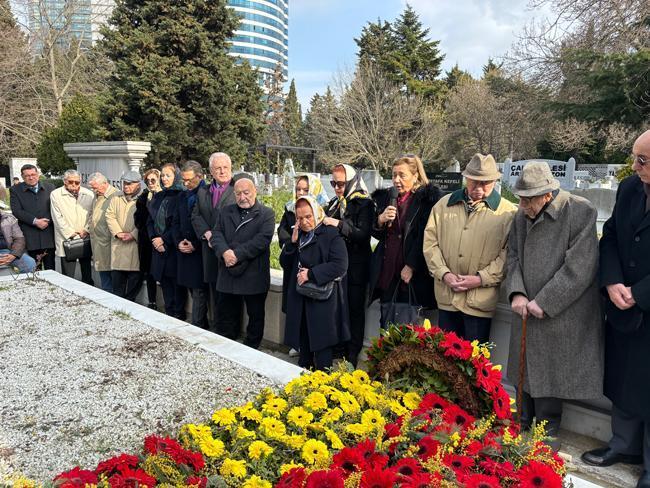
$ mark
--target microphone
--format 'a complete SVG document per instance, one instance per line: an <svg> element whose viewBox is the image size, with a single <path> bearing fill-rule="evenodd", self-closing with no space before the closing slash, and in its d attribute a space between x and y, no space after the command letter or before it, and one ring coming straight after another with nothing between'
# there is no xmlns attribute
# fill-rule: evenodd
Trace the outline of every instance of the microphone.
<svg viewBox="0 0 650 488"><path fill-rule="evenodd" d="M390 188L389 194L390 198L389 202L389 206L397 207L397 204L398 192L397 188L393 186L393 187ZM388 223L388 227L392 226L393 221L392 220Z"/></svg>

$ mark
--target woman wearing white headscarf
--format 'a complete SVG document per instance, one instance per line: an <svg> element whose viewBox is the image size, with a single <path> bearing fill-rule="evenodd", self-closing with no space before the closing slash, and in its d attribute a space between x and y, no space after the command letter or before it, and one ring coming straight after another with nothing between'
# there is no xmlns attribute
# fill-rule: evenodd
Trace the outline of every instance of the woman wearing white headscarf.
<svg viewBox="0 0 650 488"><path fill-rule="evenodd" d="M350 337L345 289L346 285L345 275L348 267L347 251L343 240L336 228L322 224L325 217L323 209L312 196L304 196L297 199L295 207L296 223L290 240L283 248L280 259L282 265L288 275L287 296L287 312L285 328L285 344L300 350L299 365L305 368L325 369L331 367L333 359L332 348L337 344L348 341ZM307 297L297 291L297 287L308 282L321 286L334 281L332 292L328 299L321 300Z"/></svg>
<svg viewBox="0 0 650 488"><path fill-rule="evenodd" d="M371 249L370 242L375 212L374 202L370 197L366 186L360 174L351 166L347 164L339 164L333 167L331 182L336 194L325 209L326 216L323 223L328 226L336 228L345 241L348 254L348 286L347 297L349 312L351 339L345 346L345 354L347 359L356 367L359 354L363 346L365 331L365 320L367 289L369 280Z"/></svg>

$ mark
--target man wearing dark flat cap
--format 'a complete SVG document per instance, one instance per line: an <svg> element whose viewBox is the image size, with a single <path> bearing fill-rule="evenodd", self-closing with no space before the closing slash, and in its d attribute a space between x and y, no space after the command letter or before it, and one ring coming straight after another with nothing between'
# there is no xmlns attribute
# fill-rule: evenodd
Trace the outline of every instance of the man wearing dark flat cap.
<svg viewBox="0 0 650 488"><path fill-rule="evenodd" d="M603 376L603 330L597 278L598 265L597 210L589 201L560 189L560 183L552 176L548 163L536 160L525 165L513 188L520 201L519 208L512 225L508 244L506 290L514 314L509 348L508 377L513 384L518 384L520 351L522 334L522 318L527 320L525 371L522 399L521 423L523 428L529 428L535 418L538 423L545 421L550 446L557 451L561 444L556 438L560 425L564 400L587 400L601 397Z"/></svg>
<svg viewBox="0 0 650 488"><path fill-rule="evenodd" d="M634 142L632 154L635 174L623 180L618 188L615 206L612 214L604 226L600 246L600 285L606 295L605 382L605 394L613 403L611 422L613 435L607 447L593 450L582 454L583 461L594 466L609 466L617 463L642 464L644 469L636 488L650 488L650 254L649 250L650 240L650 129Z"/></svg>

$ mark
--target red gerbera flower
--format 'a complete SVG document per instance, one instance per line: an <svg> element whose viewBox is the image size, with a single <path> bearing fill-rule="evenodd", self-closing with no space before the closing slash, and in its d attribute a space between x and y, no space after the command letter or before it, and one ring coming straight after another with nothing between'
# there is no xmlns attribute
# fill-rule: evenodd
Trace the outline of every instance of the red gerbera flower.
<svg viewBox="0 0 650 488"><path fill-rule="evenodd" d="M293 468L282 475L278 482L275 486L278 488L292 488L299 487L303 486L304 481L306 477L306 473L304 468Z"/></svg>
<svg viewBox="0 0 650 488"><path fill-rule="evenodd" d="M507 461L500 463L495 460L491 458L487 458L479 462L479 466L483 472L487 474L496 476L500 478L508 477L512 477L515 469L513 464Z"/></svg>
<svg viewBox="0 0 650 488"><path fill-rule="evenodd" d="M494 391L501 383L502 376L500 371L493 369L493 365L483 356L480 356L473 361L473 364L476 369L476 377L477 375L476 383L479 387L490 393Z"/></svg>
<svg viewBox="0 0 650 488"><path fill-rule="evenodd" d="M445 350L443 355L456 358L463 360L467 360L470 359L473 351L473 347L470 342L460 338L453 332L445 333L445 339L440 342L440 346Z"/></svg>
<svg viewBox="0 0 650 488"><path fill-rule="evenodd" d="M167 453L178 465L183 464L189 466L195 471L201 471L205 466L205 461L202 454L199 452L195 452L181 448L180 446L176 449L168 448Z"/></svg>
<svg viewBox="0 0 650 488"><path fill-rule="evenodd" d="M62 483L56 485L67 488L78 487L83 487L87 484L96 484L98 481L98 477L93 471L83 470L79 467L76 467L71 470L60 474L55 477L54 481L62 480Z"/></svg>
<svg viewBox="0 0 650 488"><path fill-rule="evenodd" d="M111 488L152 488L156 486L156 479L145 472L144 470L140 469L133 470L129 468L126 468L120 473L111 476L108 480Z"/></svg>
<svg viewBox="0 0 650 488"><path fill-rule="evenodd" d="M465 488L500 488L500 484L499 479L493 476L482 474L473 474L466 476L463 480Z"/></svg>
<svg viewBox="0 0 650 488"><path fill-rule="evenodd" d="M395 437L401 435L401 431L400 426L396 423L390 423L385 425L384 430L384 439L387 439Z"/></svg>
<svg viewBox="0 0 650 488"><path fill-rule="evenodd" d="M464 429L468 429L475 420L476 419L460 407L456 405L452 404L443 410L443 421L450 424L455 424L459 426Z"/></svg>
<svg viewBox="0 0 650 488"><path fill-rule="evenodd" d="M207 477L203 477L193 476L192 477L188 477L186 481L186 485L189 486L201 488L206 488L208 480Z"/></svg>
<svg viewBox="0 0 650 488"><path fill-rule="evenodd" d="M434 439L430 436L424 436L417 444L419 448L418 456L425 461L436 454L441 444L440 442Z"/></svg>
<svg viewBox="0 0 650 488"><path fill-rule="evenodd" d="M374 440L367 439L359 444L355 447L367 461L375 452L376 445Z"/></svg>
<svg viewBox="0 0 650 488"><path fill-rule="evenodd" d="M517 486L520 488L562 488L563 483L560 475L554 471L552 467L546 464L536 461L532 461L525 465L517 471L516 476L519 480L519 484Z"/></svg>
<svg viewBox="0 0 650 488"><path fill-rule="evenodd" d="M363 454L358 448L346 447L333 456L333 466L340 468L349 473L355 472L364 468L366 464L366 461Z"/></svg>
<svg viewBox="0 0 650 488"><path fill-rule="evenodd" d="M483 443L477 440L475 440L470 442L467 446L465 450L466 454L470 456L476 456L482 451L484 447Z"/></svg>
<svg viewBox="0 0 650 488"><path fill-rule="evenodd" d="M442 475L439 473L430 474L425 472L421 472L403 480L401 483L400 488L432 488L439 487L442 480Z"/></svg>
<svg viewBox="0 0 650 488"><path fill-rule="evenodd" d="M344 479L340 470L335 469L333 470L321 470L312 472L307 478L305 488L344 488Z"/></svg>
<svg viewBox="0 0 650 488"><path fill-rule="evenodd" d="M169 449L182 449L181 445L175 440L168 437L162 437L154 435L150 435L145 438L144 443L145 451L152 455L155 455L161 452L167 453Z"/></svg>
<svg viewBox="0 0 650 488"><path fill-rule="evenodd" d="M417 460L413 458L403 458L398 460L394 467L398 475L405 477L411 477L422 472L421 466Z"/></svg>
<svg viewBox="0 0 650 488"><path fill-rule="evenodd" d="M99 463L95 471L96 475L103 474L110 476L116 473L121 473L128 469L137 467L139 463L139 459L137 456L126 454L122 454Z"/></svg>
<svg viewBox="0 0 650 488"><path fill-rule="evenodd" d="M438 409L442 410L450 404L449 402L439 395L434 393L427 393L422 399L419 406L420 409Z"/></svg>
<svg viewBox="0 0 650 488"><path fill-rule="evenodd" d="M510 409L510 398L506 391L501 387L499 387L492 393L493 405L496 416L499 419L505 419L510 418L511 414Z"/></svg>
<svg viewBox="0 0 650 488"><path fill-rule="evenodd" d="M455 454L448 454L443 457L443 463L447 466L451 468L458 476L467 474L467 473L474 465L474 459L468 456L459 455Z"/></svg>
<svg viewBox="0 0 650 488"><path fill-rule="evenodd" d="M383 469L380 467L373 467L363 472L360 484L360 488L393 488L396 481L396 475L393 469Z"/></svg>

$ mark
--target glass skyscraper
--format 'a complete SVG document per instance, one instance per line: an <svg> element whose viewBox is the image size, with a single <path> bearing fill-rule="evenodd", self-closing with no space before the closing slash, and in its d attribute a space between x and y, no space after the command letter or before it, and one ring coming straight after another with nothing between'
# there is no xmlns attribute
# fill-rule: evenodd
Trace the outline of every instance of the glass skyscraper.
<svg viewBox="0 0 650 488"><path fill-rule="evenodd" d="M234 10L241 19L240 27L234 33L229 54L246 60L260 72L260 83L263 84L266 78L272 76L278 64L281 65L285 80L288 76L288 25L289 21L288 10L289 0L227 0L228 7Z"/></svg>

